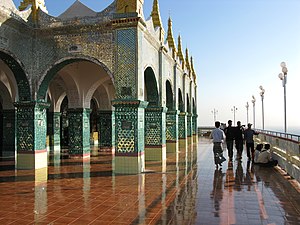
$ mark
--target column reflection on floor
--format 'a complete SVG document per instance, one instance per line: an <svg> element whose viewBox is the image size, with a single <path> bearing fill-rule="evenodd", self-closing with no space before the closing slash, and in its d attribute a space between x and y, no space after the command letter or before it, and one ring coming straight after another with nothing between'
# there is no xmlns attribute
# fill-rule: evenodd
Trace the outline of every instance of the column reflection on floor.
<svg viewBox="0 0 300 225"><path fill-rule="evenodd" d="M254 165L243 155L243 160L223 163L223 166L216 169L213 160L212 145L209 140L200 140L199 146L190 145L187 149L181 148L180 152L167 154L166 172L162 172L161 163L155 161L145 163L148 169L145 173L129 175L119 175L113 173L114 160L111 152L99 152L99 155L88 159L70 159L54 154L49 159L48 170L15 170L10 161L1 161L0 180L0 202L5 203L0 206L0 224L116 224L225 224L299 224L300 196L298 191L291 186L291 178L287 179L274 168L265 168Z"/></svg>

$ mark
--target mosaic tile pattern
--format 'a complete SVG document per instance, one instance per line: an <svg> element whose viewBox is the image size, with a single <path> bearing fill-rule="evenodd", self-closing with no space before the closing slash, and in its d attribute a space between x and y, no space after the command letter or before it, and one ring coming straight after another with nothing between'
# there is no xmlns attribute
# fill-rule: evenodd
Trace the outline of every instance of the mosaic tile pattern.
<svg viewBox="0 0 300 225"><path fill-rule="evenodd" d="M187 115L188 114L180 112L182 113L179 114L178 122L179 120L178 124L179 136L180 139L186 139L187 137Z"/></svg>
<svg viewBox="0 0 300 225"><path fill-rule="evenodd" d="M100 141L99 146L102 148L108 147L109 148L113 147L115 143L115 116L113 111L98 111L98 119L99 123L98 125L99 129L99 133Z"/></svg>
<svg viewBox="0 0 300 225"><path fill-rule="evenodd" d="M47 103L36 103L36 105L34 110L34 114L35 120L34 118L35 127L34 132L35 138L34 136L35 149L38 150L42 150L46 149L46 144L47 124L47 117L46 108L47 108L51 105Z"/></svg>
<svg viewBox="0 0 300 225"><path fill-rule="evenodd" d="M69 129L69 154L72 155L77 155L81 156L84 154L89 153L90 145L90 113L91 109L81 109L77 108L79 109L68 109L68 113Z"/></svg>
<svg viewBox="0 0 300 225"><path fill-rule="evenodd" d="M115 78L117 82L115 82L116 94L116 99L133 99L137 97L136 78L136 65L137 61L136 50L136 44L137 42L136 37L137 33L136 28L132 28L128 29L121 29L116 31L116 38L117 50L115 70Z"/></svg>
<svg viewBox="0 0 300 225"><path fill-rule="evenodd" d="M156 108L147 108L145 114L145 145L147 146L164 145L166 142L166 112L165 114L166 109Z"/></svg>
<svg viewBox="0 0 300 225"><path fill-rule="evenodd" d="M169 141L178 141L178 112L176 111L168 111L166 117L166 140Z"/></svg>
<svg viewBox="0 0 300 225"><path fill-rule="evenodd" d="M144 148L144 120L145 114L144 109L148 103L135 100L131 101L119 101L115 100L113 102L115 109L115 122L116 126L115 128L116 136L115 134L116 142L116 156L118 153L133 154L131 153L143 152Z"/></svg>
<svg viewBox="0 0 300 225"><path fill-rule="evenodd" d="M17 108L17 151L25 151L44 150L46 147L46 109L50 105L46 103L26 102L19 102L15 104Z"/></svg>

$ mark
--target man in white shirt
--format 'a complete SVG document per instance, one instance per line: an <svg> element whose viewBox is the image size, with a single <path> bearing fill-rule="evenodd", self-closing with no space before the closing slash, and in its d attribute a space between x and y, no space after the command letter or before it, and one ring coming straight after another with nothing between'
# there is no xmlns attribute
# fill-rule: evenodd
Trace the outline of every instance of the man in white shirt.
<svg viewBox="0 0 300 225"><path fill-rule="evenodd" d="M212 130L211 136L213 140L213 143L214 161L217 167L218 167L218 165L222 166L222 162L223 162L226 160L223 155L223 153L222 144L225 139L225 135L223 131L223 130L220 129L220 122L216 120L215 125L216 128Z"/></svg>
<svg viewBox="0 0 300 225"><path fill-rule="evenodd" d="M271 156L270 148L270 144L265 144L265 148L255 157L255 163L263 166L270 167L276 166L278 163L278 161L277 160L273 160Z"/></svg>

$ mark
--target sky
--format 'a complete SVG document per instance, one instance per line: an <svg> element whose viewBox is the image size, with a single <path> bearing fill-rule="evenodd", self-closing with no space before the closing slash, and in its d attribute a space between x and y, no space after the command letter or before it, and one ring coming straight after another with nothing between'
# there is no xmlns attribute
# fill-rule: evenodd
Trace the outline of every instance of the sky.
<svg viewBox="0 0 300 225"><path fill-rule="evenodd" d="M284 132L284 89L278 75L281 71L280 62L285 61L288 69L286 89L286 103L287 133L300 134L300 108L299 104L300 90L300 0L168 0L160 0L159 5L162 21L166 31L169 15L173 22L173 32L175 40L181 34L183 47L189 49L189 53L194 59L194 65L197 75L198 97L197 105L199 118L198 126L214 126L214 112L217 120L223 122L240 120L243 124L247 124L247 116L246 103L249 102L248 117L248 122L253 123L253 112L252 95L256 97L255 112L255 128L262 129L262 104L259 86L262 85L265 90L264 101L264 110L265 130ZM49 15L57 16L66 10L75 0L45 0ZM82 3L95 11L100 12L114 0L81 0ZM152 7L153 0L144 0L144 13L145 19L149 19ZM14 0L15 4L19 6L20 0Z"/></svg>

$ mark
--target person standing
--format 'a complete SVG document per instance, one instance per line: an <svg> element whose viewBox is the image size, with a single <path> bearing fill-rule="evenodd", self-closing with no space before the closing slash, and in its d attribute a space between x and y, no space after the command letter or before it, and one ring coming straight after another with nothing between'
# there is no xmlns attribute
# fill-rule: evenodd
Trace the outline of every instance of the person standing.
<svg viewBox="0 0 300 225"><path fill-rule="evenodd" d="M235 127L235 133L234 137L235 141L235 145L237 150L237 159L241 159L242 158L243 146L244 139L243 137L244 129L241 125L241 123L239 120L237 123L237 127Z"/></svg>
<svg viewBox="0 0 300 225"><path fill-rule="evenodd" d="M226 138L226 145L227 147L229 160L232 161L233 157L233 150L234 134L234 128L232 126L232 120L228 120L228 125L225 129L224 131Z"/></svg>
<svg viewBox="0 0 300 225"><path fill-rule="evenodd" d="M214 160L216 167L218 167L218 165L222 166L222 162L225 161L223 155L223 153L222 144L225 139L225 135L223 131L223 130L220 129L220 123L221 122L217 121L215 123L215 129L212 130L211 136L213 140L213 146ZM219 159L221 158L222 160Z"/></svg>
<svg viewBox="0 0 300 225"><path fill-rule="evenodd" d="M258 135L260 133L253 131L255 130L251 129L252 124L250 123L248 123L247 128L244 132L244 138L246 143L246 147L247 153L248 161L250 161L252 157L252 161L254 162L254 142L253 137L254 135ZM251 151L251 157L250 154L250 149Z"/></svg>

